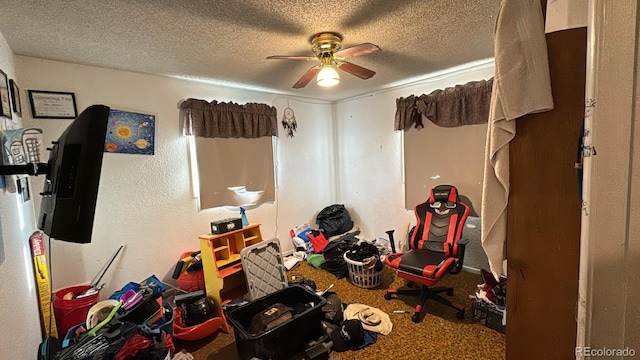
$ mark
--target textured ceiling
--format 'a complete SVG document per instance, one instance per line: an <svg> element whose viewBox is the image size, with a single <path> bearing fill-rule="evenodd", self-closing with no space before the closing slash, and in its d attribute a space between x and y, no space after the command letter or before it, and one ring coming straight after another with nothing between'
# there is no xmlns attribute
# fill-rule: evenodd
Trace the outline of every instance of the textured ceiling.
<svg viewBox="0 0 640 360"><path fill-rule="evenodd" d="M144 73L184 77L332 101L359 95L455 66L493 57L493 28L501 0L343 0L305 1L270 0L56 0L0 0L0 31L15 54ZM309 39L314 33L333 30L343 36L343 48L366 42L377 44L383 51L349 59L352 63L374 70L377 74L366 81L341 71L341 84L331 88L321 88L313 81L303 89L292 89L292 85L315 63L302 61L264 59L270 55L312 56Z"/></svg>

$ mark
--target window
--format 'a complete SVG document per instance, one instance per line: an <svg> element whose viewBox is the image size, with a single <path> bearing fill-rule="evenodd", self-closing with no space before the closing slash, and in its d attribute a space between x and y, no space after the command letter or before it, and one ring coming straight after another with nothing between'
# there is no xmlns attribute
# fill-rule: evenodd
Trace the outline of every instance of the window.
<svg viewBox="0 0 640 360"><path fill-rule="evenodd" d="M275 200L274 164L273 159L273 144L272 137L261 137L256 139L216 138L207 138L193 137L189 140L194 143L199 184L198 185L200 209L204 209L222 206L246 206Z"/></svg>
<svg viewBox="0 0 640 360"><path fill-rule="evenodd" d="M429 195L430 189L438 185L447 184L456 186L461 194L465 194L467 205L481 204L482 187L484 163L484 153L493 79L469 82L465 84L434 91L427 95L412 96L396 99L395 130L404 130L405 208L412 209L416 205L425 201ZM419 130L411 130L412 126Z"/></svg>
<svg viewBox="0 0 640 360"><path fill-rule="evenodd" d="M208 102L195 99L188 99L179 106L184 112L184 134L193 136L190 140L191 149L196 159L193 177L198 179L197 189L201 209L223 206L247 206L275 200L275 189L273 151L273 137L277 135L277 112L275 108L264 104L251 103L243 105L228 103Z"/></svg>
<svg viewBox="0 0 640 360"><path fill-rule="evenodd" d="M429 121L424 122L425 127L419 131L413 130L404 133L405 202L406 209L412 209L418 204L423 202L428 198L430 189L440 184L449 184L457 187L460 194L469 198L465 203L475 209L474 213L479 213L481 201L484 161L484 154L487 125L485 124L447 128L439 127Z"/></svg>

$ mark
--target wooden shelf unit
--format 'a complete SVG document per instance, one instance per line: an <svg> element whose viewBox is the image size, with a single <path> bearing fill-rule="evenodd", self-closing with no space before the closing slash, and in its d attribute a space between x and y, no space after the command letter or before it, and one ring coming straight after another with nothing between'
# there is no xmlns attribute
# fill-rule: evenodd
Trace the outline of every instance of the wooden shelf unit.
<svg viewBox="0 0 640 360"><path fill-rule="evenodd" d="M227 334L231 331L222 310L222 305L246 293L246 284L240 260L240 253L242 249L263 240L259 224L251 224L240 229L222 234L207 234L199 236L205 284L205 290L208 298L214 300L216 311L216 317L222 318L221 326Z"/></svg>

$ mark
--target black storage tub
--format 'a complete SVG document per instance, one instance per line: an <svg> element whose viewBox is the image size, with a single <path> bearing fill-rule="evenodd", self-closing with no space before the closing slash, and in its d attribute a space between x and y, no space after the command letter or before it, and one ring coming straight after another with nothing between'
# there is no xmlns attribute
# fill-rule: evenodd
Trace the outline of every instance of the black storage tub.
<svg viewBox="0 0 640 360"><path fill-rule="evenodd" d="M253 358L279 360L286 360L298 354L303 353L307 343L312 340L318 339L322 334L322 308L327 300L299 285L293 285L252 301L236 308L230 309L226 314L227 321L234 329L236 348L241 359L249 359ZM251 335L248 331L253 316L276 303L280 303L296 309L296 304L311 304L313 305L300 313L295 314L291 319L267 331L257 335Z"/></svg>

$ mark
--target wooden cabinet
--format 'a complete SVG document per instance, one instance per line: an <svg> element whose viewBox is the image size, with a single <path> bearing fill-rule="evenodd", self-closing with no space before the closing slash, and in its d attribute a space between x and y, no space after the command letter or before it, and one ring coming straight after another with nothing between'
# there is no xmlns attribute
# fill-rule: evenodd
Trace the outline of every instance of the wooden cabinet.
<svg viewBox="0 0 640 360"><path fill-rule="evenodd" d="M216 317L220 319L219 326L228 334L230 330L222 311L222 306L228 302L247 293L245 278L240 259L240 250L263 240L259 224L251 224L240 229L222 234L207 234L199 236L200 247L205 281L205 290L208 298L214 301L216 309Z"/></svg>
<svg viewBox="0 0 640 360"><path fill-rule="evenodd" d="M546 34L554 106L554 110L525 116L516 120L516 135L510 146L510 192L507 212L508 224L507 256L508 272L506 360L574 358L577 328L574 316L578 292L581 201L578 195L576 172L574 166L584 111L587 37L587 28L577 28ZM544 346L531 346L531 344L544 344Z"/></svg>

